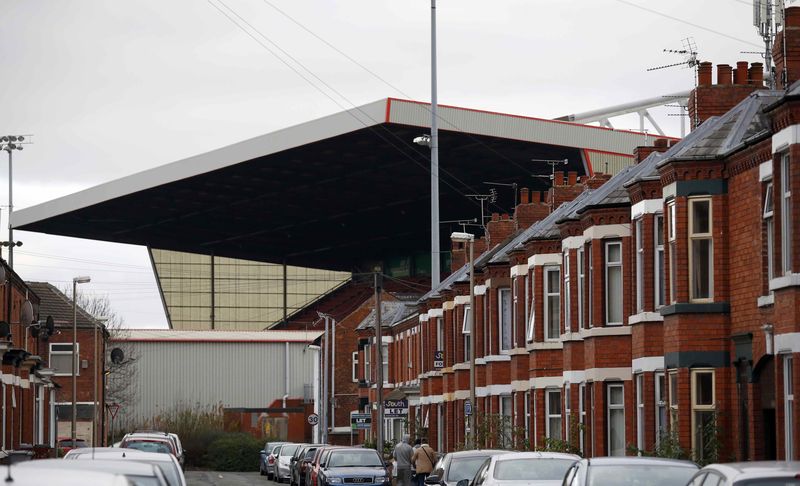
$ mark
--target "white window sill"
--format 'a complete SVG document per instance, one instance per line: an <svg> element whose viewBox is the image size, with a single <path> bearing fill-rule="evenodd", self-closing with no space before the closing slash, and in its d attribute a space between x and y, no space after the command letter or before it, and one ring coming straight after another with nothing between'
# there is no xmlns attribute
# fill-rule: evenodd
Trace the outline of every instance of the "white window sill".
<svg viewBox="0 0 800 486"><path fill-rule="evenodd" d="M563 349L563 343L559 341L548 341L544 342L535 342L530 345L530 350L559 350Z"/></svg>
<svg viewBox="0 0 800 486"><path fill-rule="evenodd" d="M583 337L581 336L580 332L574 331L576 332L569 331L571 332L565 332L567 333L561 335L561 341L564 342L574 342L583 341Z"/></svg>
<svg viewBox="0 0 800 486"><path fill-rule="evenodd" d="M470 365L469 361L464 363L460 363L456 364L451 368L454 370L468 370L470 369Z"/></svg>
<svg viewBox="0 0 800 486"><path fill-rule="evenodd" d="M663 316L658 312L643 312L633 315L628 318L628 324L630 325L637 324L643 322L663 322Z"/></svg>
<svg viewBox="0 0 800 486"><path fill-rule="evenodd" d="M761 296L760 295L757 299L757 303L758 307L766 307L774 305L774 294L770 293L769 295Z"/></svg>
<svg viewBox="0 0 800 486"><path fill-rule="evenodd" d="M508 351L510 356L519 355L524 355L528 353L527 349L522 347L517 347Z"/></svg>
<svg viewBox="0 0 800 486"><path fill-rule="evenodd" d="M800 274L796 273L790 274L779 277L773 278L769 283L769 290L772 291L790 287L800 286Z"/></svg>
<svg viewBox="0 0 800 486"><path fill-rule="evenodd" d="M475 361L476 365L485 365L486 363L485 358L476 358Z"/></svg>
<svg viewBox="0 0 800 486"><path fill-rule="evenodd" d="M486 363L495 362L511 361L511 356L507 354L502 354L500 355L490 355L485 357L484 359Z"/></svg>
<svg viewBox="0 0 800 486"><path fill-rule="evenodd" d="M594 327L587 330L581 330L580 334L584 339L589 338L604 336L608 336L631 335L631 328L628 326L613 326L611 327Z"/></svg>

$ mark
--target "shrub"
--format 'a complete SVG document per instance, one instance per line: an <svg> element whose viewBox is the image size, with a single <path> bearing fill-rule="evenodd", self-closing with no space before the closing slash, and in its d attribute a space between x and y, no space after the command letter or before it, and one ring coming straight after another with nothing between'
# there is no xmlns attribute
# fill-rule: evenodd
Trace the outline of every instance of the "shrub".
<svg viewBox="0 0 800 486"><path fill-rule="evenodd" d="M216 471L254 471L258 470L259 458L259 452L263 445L261 441L245 433L224 433L211 443L208 447L206 456L207 460L206 462L207 466Z"/></svg>

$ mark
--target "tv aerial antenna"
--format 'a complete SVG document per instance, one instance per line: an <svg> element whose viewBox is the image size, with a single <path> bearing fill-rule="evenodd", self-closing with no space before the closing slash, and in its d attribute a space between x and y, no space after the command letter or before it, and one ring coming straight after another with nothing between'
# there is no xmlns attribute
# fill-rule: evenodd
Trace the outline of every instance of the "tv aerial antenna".
<svg viewBox="0 0 800 486"><path fill-rule="evenodd" d="M491 187L488 194L466 194L466 196L474 199L480 202L481 208L481 213L480 226L485 229L485 203L494 204L497 200L497 190Z"/></svg>
<svg viewBox="0 0 800 486"><path fill-rule="evenodd" d="M484 227L480 224L478 224L478 218L471 218L469 219L452 220L440 221L440 224L456 224L461 226L462 232L466 232L466 226L473 226Z"/></svg>
<svg viewBox="0 0 800 486"><path fill-rule="evenodd" d="M683 56L683 61L650 68L647 69L648 72L683 66L683 67L692 69L694 73L694 87L697 88L698 84L698 72L697 68L700 62L698 56L698 49L693 37L687 37L682 40L683 47L680 49L663 49L664 53L674 54ZM692 124L695 129L699 124L696 115L694 121L693 119ZM697 97L695 97L695 107L694 112L697 113ZM682 132L684 131L683 127Z"/></svg>

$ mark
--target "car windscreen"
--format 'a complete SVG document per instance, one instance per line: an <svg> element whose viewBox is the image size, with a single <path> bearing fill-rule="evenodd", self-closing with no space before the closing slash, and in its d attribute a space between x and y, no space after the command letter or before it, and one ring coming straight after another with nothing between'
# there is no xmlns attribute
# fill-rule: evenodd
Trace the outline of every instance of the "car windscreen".
<svg viewBox="0 0 800 486"><path fill-rule="evenodd" d="M149 476L129 475L124 475L130 482L134 486L162 486L157 477Z"/></svg>
<svg viewBox="0 0 800 486"><path fill-rule="evenodd" d="M800 479L795 478L794 475L786 478L762 478L745 480L734 483L735 486L800 486Z"/></svg>
<svg viewBox="0 0 800 486"><path fill-rule="evenodd" d="M451 482L457 482L463 479L473 479L478 469L489 456L487 455L480 455L478 456L472 456L461 458L454 458L450 461L449 468L447 472L446 481Z"/></svg>
<svg viewBox="0 0 800 486"><path fill-rule="evenodd" d="M295 452L299 446L299 445L295 444L293 445L286 445L281 448L279 455L282 456L292 456Z"/></svg>
<svg viewBox="0 0 800 486"><path fill-rule="evenodd" d="M376 452L371 450L365 450L361 451L333 451L330 455L329 459L327 463L327 467L380 467L384 465Z"/></svg>
<svg viewBox="0 0 800 486"><path fill-rule="evenodd" d="M153 464L159 467L159 468L165 477L167 481L170 486L181 486L180 473L177 468L178 466L172 462L160 461Z"/></svg>
<svg viewBox="0 0 800 486"><path fill-rule="evenodd" d="M501 480L519 480L523 481L534 480L561 480L569 468L575 461L570 459L542 458L526 458L522 459L503 460L496 463L493 475L494 479Z"/></svg>
<svg viewBox="0 0 800 486"><path fill-rule="evenodd" d="M602 486L610 484L617 486L668 486L678 484L687 484L697 470L693 468L676 466L624 464L624 465L603 466L593 465L588 468L588 475L587 486Z"/></svg>
<svg viewBox="0 0 800 486"><path fill-rule="evenodd" d="M312 460L314 457L316 453L317 448L312 448L308 449L304 457L304 460Z"/></svg>
<svg viewBox="0 0 800 486"><path fill-rule="evenodd" d="M167 453L171 453L171 449L167 444L163 442L147 441L130 441L125 443L124 447L127 448L134 449L146 452Z"/></svg>

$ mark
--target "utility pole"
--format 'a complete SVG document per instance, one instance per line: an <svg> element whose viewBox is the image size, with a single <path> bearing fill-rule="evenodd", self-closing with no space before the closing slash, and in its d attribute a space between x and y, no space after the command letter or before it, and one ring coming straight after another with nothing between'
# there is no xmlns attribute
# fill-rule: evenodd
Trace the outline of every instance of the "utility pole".
<svg viewBox="0 0 800 486"><path fill-rule="evenodd" d="M329 368L328 366L329 356L328 346L329 344L329 324L328 317L324 315L325 329L323 355L323 396L321 406L319 409L322 416L322 438L321 442L324 444L328 444L328 416L326 402L328 398Z"/></svg>
<svg viewBox="0 0 800 486"><path fill-rule="evenodd" d="M431 210L431 288L436 288L440 282L440 249L439 226L439 191L438 122L437 68L436 43L436 0L431 0L431 122Z"/></svg>
<svg viewBox="0 0 800 486"><path fill-rule="evenodd" d="M382 276L379 272L375 272L374 276L375 298L375 325L376 347L376 370L377 392L377 422L378 426L377 433L377 450L383 457L384 443L384 429L383 376L382 326L381 300L382 282Z"/></svg>

